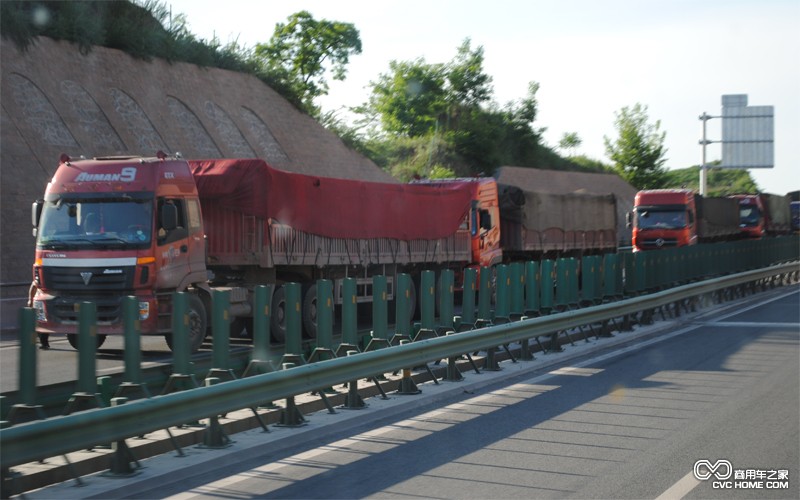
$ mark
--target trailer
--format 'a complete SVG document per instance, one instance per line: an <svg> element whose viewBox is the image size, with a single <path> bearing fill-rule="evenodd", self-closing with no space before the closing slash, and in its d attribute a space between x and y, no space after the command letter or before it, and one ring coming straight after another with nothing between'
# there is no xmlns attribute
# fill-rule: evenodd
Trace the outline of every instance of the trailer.
<svg viewBox="0 0 800 500"><path fill-rule="evenodd" d="M537 258L547 255L576 255L615 252L617 247L617 229L616 198L612 195L595 195L579 193L557 194L524 190L515 186L500 185L501 246L506 256L510 260Z"/></svg>

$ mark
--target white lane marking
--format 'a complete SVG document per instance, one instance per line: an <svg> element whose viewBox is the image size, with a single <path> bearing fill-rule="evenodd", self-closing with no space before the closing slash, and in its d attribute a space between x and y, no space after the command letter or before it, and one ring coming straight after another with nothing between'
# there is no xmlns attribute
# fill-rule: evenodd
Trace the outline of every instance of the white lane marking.
<svg viewBox="0 0 800 500"><path fill-rule="evenodd" d="M718 322L713 321L709 322L694 323L696 324L705 326L724 327L740 327L763 328L800 328L800 322L795 323L781 322L728 322L720 321Z"/></svg>
<svg viewBox="0 0 800 500"><path fill-rule="evenodd" d="M656 498L656 500L680 500L701 483L694 475L693 471L691 471Z"/></svg>

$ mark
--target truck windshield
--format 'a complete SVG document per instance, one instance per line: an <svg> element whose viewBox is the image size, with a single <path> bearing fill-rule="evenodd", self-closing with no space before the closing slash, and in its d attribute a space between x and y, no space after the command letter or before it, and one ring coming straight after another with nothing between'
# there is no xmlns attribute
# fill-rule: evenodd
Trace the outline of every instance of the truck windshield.
<svg viewBox="0 0 800 500"><path fill-rule="evenodd" d="M687 223L685 210L658 210L648 209L646 210L638 210L636 222L639 229L678 229L685 228Z"/></svg>
<svg viewBox="0 0 800 500"><path fill-rule="evenodd" d="M90 248L145 248L149 246L152 234L153 208L153 196L135 198L125 195L111 198L106 197L53 197L45 201L37 232L37 247L44 249Z"/></svg>
<svg viewBox="0 0 800 500"><path fill-rule="evenodd" d="M760 213L757 207L753 206L740 206L740 225L743 227L750 227L757 226L759 221Z"/></svg>

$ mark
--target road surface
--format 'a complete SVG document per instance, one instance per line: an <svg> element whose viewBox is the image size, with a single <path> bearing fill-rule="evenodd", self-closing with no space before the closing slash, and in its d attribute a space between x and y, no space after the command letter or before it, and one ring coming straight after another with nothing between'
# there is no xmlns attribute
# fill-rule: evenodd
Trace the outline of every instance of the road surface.
<svg viewBox="0 0 800 500"><path fill-rule="evenodd" d="M145 463L145 470L159 467L159 479L124 496L135 498L500 498L798 498L800 441L800 289L796 286L749 298L725 314L697 316L689 325L625 346L592 353L549 368L499 379L497 383L427 406L420 404L400 406L392 418L369 422L320 439L299 440L295 446L276 452L267 445L246 454L221 453L213 468L195 469L178 461ZM93 490L60 486L29 494L29 498L91 497ZM164 475L165 462L176 469Z"/></svg>

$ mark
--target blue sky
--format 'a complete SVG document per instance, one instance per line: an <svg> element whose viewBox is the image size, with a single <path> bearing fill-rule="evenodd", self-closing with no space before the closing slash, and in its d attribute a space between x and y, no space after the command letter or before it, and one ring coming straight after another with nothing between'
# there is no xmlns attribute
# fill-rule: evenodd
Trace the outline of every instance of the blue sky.
<svg viewBox="0 0 800 500"><path fill-rule="evenodd" d="M327 111L360 104L366 100L369 82L388 70L390 61L423 58L430 63L449 62L464 39L470 37L473 47L484 46L484 70L493 77L494 99L501 104L524 97L530 81L540 82L538 127L546 127L545 140L554 147L565 132L576 132L583 142L577 153L608 163L602 137L616 138L613 114L625 106L646 104L651 122L659 121L666 134L667 168L681 168L701 163L702 125L699 114L720 115L722 94L747 94L750 106L775 106L775 168L750 170L763 191L783 194L800 188L800 0L496 0L492 2L471 0L348 1L300 0L277 2L270 0L166 0L174 14L185 13L191 32L203 39L219 38L223 43L235 40L247 47L269 40L276 23L301 10L308 10L315 18L353 23L361 35L363 53L352 58L345 82L331 82L330 94L318 102ZM708 121L709 140L721 139L721 120ZM708 146L708 161L721 158L720 144Z"/></svg>

